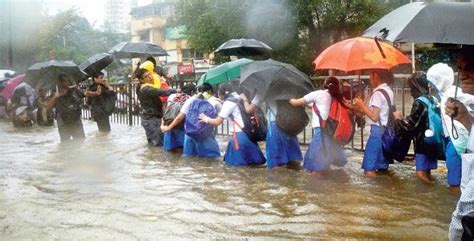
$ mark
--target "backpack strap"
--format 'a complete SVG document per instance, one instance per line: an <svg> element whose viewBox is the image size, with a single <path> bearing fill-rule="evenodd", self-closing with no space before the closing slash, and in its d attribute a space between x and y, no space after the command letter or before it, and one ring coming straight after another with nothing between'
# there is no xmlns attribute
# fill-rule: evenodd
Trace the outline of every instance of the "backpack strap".
<svg viewBox="0 0 474 241"><path fill-rule="evenodd" d="M389 96L386 90L382 89L375 90L381 93L383 93L382 94L386 100L386 101L388 105L389 111L389 115L388 122L392 121L394 120L394 116L392 110L392 104ZM381 118L379 118L379 122L380 126L382 126L381 122Z"/></svg>
<svg viewBox="0 0 474 241"><path fill-rule="evenodd" d="M320 123L320 127L323 128L326 126L326 120L323 120L320 114L320 112L317 106L316 102L313 102L313 108L312 108L315 113L318 117Z"/></svg>
<svg viewBox="0 0 474 241"><path fill-rule="evenodd" d="M231 114L230 113L229 117L232 123L233 131L233 135L234 147L237 151L239 149L238 140L236 132L236 127L235 129L236 124L243 132L243 129L234 119L233 115ZM240 99L237 98L233 96L231 96L227 98L226 101L230 101L236 103L236 108L240 108L238 107Z"/></svg>

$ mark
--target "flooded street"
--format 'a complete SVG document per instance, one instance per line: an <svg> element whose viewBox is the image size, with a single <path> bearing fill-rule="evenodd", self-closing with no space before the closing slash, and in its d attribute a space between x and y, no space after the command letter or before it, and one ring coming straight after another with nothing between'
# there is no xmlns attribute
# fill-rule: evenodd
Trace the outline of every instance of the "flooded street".
<svg viewBox="0 0 474 241"><path fill-rule="evenodd" d="M112 124L112 132L107 135L99 133L94 122L84 121L86 140L81 143L60 144L57 128L34 128L27 130L15 130L10 123L0 122L0 235L2 240L22 240L26 239L47 240L55 239L64 240L132 240L175 239L270 238L290 239L331 238L349 239L356 238L430 240L446 240L450 221L458 196L450 194L446 186L444 162L440 163L440 168L434 172L437 182L433 185L425 185L416 179L413 163L395 163L392 174L373 179L365 179L360 168L362 153L347 151L350 161L343 169L335 169L326 177L320 178L309 175L299 168L281 168L270 170L263 168L236 168L224 165L222 159L181 158L179 153L169 153L147 145L143 128ZM227 144L226 137L219 137L222 154Z"/></svg>

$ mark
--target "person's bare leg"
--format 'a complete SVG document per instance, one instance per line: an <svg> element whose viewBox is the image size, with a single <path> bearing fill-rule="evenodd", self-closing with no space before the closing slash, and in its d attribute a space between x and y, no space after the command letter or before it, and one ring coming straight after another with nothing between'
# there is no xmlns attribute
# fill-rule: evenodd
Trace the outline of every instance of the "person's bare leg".
<svg viewBox="0 0 474 241"><path fill-rule="evenodd" d="M368 177L376 177L377 175L376 171L364 171L365 176Z"/></svg>
<svg viewBox="0 0 474 241"><path fill-rule="evenodd" d="M429 178L429 174L428 171L424 170L426 171L416 171L416 174L418 178L422 181L426 183L429 183L430 184L434 182Z"/></svg>
<svg viewBox="0 0 474 241"><path fill-rule="evenodd" d="M460 186L449 186L449 189L452 194L459 194L460 192Z"/></svg>

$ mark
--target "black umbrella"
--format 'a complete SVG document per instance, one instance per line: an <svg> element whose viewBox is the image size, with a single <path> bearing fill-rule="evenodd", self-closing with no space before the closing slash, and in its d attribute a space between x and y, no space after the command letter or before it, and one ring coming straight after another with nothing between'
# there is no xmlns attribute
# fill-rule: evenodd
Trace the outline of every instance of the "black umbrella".
<svg viewBox="0 0 474 241"><path fill-rule="evenodd" d="M117 58L144 58L152 56L168 56L167 52L159 46L155 44L144 42L123 42L116 45L110 49L108 53L113 54Z"/></svg>
<svg viewBox="0 0 474 241"><path fill-rule="evenodd" d="M414 2L400 7L387 14L366 30L363 34L364 37L372 37L379 36L386 40L393 42L435 43L454 44L474 44L474 20L472 16L474 12L474 4L470 3L446 2L436 2L432 3Z"/></svg>
<svg viewBox="0 0 474 241"><path fill-rule="evenodd" d="M277 126L289 135L294 136L301 132L305 127L309 120L304 107L294 107L289 104L287 100L293 98L299 98L309 93L314 89L310 79L307 75L300 71L292 65L276 61L270 59L263 61L256 61L241 67L241 89L250 90L254 90L253 92L263 96L266 101L274 101L278 110L275 117Z"/></svg>
<svg viewBox="0 0 474 241"><path fill-rule="evenodd" d="M71 80L75 82L70 84L74 84L86 78L87 76L76 64L71 61L65 61L52 60L48 61L34 64L27 69L25 82L29 84L33 87L37 89L41 88L52 89L56 86L59 74L65 74L69 76Z"/></svg>
<svg viewBox="0 0 474 241"><path fill-rule="evenodd" d="M113 62L113 57L111 54L105 53L100 53L94 55L90 57L79 66L80 69L89 75L94 75L92 74L97 73L109 65Z"/></svg>
<svg viewBox="0 0 474 241"><path fill-rule="evenodd" d="M273 49L266 44L260 41L253 39L240 39L232 39L220 45L214 52L227 55L246 56L263 55L271 52Z"/></svg>
<svg viewBox="0 0 474 241"><path fill-rule="evenodd" d="M314 88L309 77L304 73L300 71L292 65L280 62L270 59L263 61L256 61L241 67L241 77L240 84L243 89L251 90L255 90L263 96L264 96L266 100L287 100L293 98L299 98L313 90Z"/></svg>

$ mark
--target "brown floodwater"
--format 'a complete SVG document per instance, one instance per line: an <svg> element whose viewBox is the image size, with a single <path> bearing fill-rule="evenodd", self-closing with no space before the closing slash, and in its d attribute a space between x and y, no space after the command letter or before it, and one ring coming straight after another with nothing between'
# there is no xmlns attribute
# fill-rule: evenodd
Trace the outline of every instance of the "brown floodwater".
<svg viewBox="0 0 474 241"><path fill-rule="evenodd" d="M362 153L346 150L350 162L343 168L334 168L325 178L310 176L297 166L269 170L264 167L238 168L225 165L221 159L182 158L179 153L164 152L161 148L149 147L146 143L143 128L123 125L113 125L111 134L100 134L94 122L84 121L87 139L81 143L60 144L57 129L35 127L24 130L15 130L10 123L0 122L0 239L5 240L75 240L212 239L272 238L285 239L408 239L446 240L450 219L458 197L449 193L446 184L444 163L433 173L437 180L434 185L426 185L415 179L413 162L393 165L391 174L372 179L365 178L360 168ZM222 153L225 149L227 137L223 136L219 139Z"/></svg>

